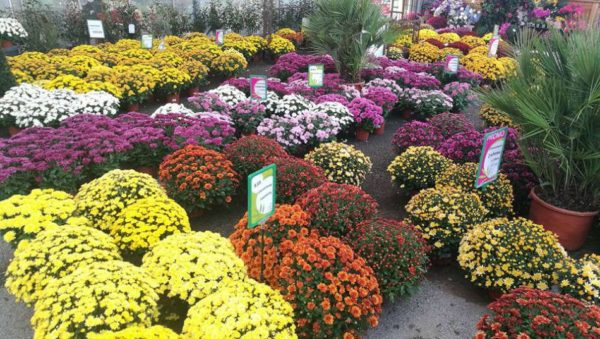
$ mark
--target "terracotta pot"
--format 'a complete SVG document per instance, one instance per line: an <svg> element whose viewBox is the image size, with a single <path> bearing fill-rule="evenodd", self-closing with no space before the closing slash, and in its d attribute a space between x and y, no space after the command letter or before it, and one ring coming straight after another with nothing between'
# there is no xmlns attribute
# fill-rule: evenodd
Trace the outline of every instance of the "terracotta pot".
<svg viewBox="0 0 600 339"><path fill-rule="evenodd" d="M582 247L585 242L594 220L599 211L589 212L580 212L563 209L550 204L542 200L535 192L535 187L530 192L531 203L529 217L535 223L543 225L545 229L554 232L558 237L561 244L566 250L573 251Z"/></svg>
<svg viewBox="0 0 600 339"><path fill-rule="evenodd" d="M170 93L172 94L168 94L165 99L165 103L179 103L180 101L180 94L178 93Z"/></svg>
<svg viewBox="0 0 600 339"><path fill-rule="evenodd" d="M375 129L374 132L375 135L383 135L384 133L384 131L385 123L381 123L383 124L378 128Z"/></svg>
<svg viewBox="0 0 600 339"><path fill-rule="evenodd" d="M366 130L359 127L356 130L355 135L357 140L363 142L368 140L369 136L369 131Z"/></svg>
<svg viewBox="0 0 600 339"><path fill-rule="evenodd" d="M10 136L13 136L19 133L24 129L13 126L10 126L9 128L8 126L8 131Z"/></svg>
<svg viewBox="0 0 600 339"><path fill-rule="evenodd" d="M128 113L129 112L138 112L140 107L140 105L139 103L135 103L133 104L129 104L126 109Z"/></svg>
<svg viewBox="0 0 600 339"><path fill-rule="evenodd" d="M204 213L204 211L202 209L194 208L192 211L188 212L188 217L191 218L197 218L201 217Z"/></svg>
<svg viewBox="0 0 600 339"><path fill-rule="evenodd" d="M155 178L159 177L158 176L158 169L157 167L147 166L143 166L134 168L137 172L148 174Z"/></svg>
<svg viewBox="0 0 600 339"><path fill-rule="evenodd" d="M504 293L498 290L494 289L489 289L487 290L489 298L493 301L495 301L499 299Z"/></svg>
<svg viewBox="0 0 600 339"><path fill-rule="evenodd" d="M356 83L348 84L352 86L357 90L360 91L362 91L364 84L364 82L358 82L360 83Z"/></svg>
<svg viewBox="0 0 600 339"><path fill-rule="evenodd" d="M3 49L6 49L12 47L13 45L12 41L8 40L2 40L1 39L0 44Z"/></svg>
<svg viewBox="0 0 600 339"><path fill-rule="evenodd" d="M402 114L401 115L402 119L407 120L408 120L412 119L413 115L413 113L411 109L406 108L402 110Z"/></svg>
<svg viewBox="0 0 600 339"><path fill-rule="evenodd" d="M251 136L256 135L256 131L247 132L243 131L241 133L242 136Z"/></svg>
<svg viewBox="0 0 600 339"><path fill-rule="evenodd" d="M189 88L186 93L188 97L194 96L199 93L200 93L199 87L198 86L194 86L194 87Z"/></svg>

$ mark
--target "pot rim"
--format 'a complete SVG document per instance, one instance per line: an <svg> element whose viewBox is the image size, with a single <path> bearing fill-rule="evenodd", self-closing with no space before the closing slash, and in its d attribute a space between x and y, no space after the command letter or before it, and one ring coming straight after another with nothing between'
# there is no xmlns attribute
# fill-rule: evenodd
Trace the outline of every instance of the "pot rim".
<svg viewBox="0 0 600 339"><path fill-rule="evenodd" d="M535 188L540 186L534 186L529 193L529 197L548 209L552 210L556 212L562 213L567 215L585 217L592 217L598 215L599 211L580 212L561 208L551 204L541 199L535 192Z"/></svg>

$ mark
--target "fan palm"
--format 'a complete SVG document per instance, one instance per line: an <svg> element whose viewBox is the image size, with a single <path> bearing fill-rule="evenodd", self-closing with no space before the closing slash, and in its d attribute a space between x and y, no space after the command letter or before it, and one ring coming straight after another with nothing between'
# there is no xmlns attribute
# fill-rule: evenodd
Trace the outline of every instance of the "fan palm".
<svg viewBox="0 0 600 339"><path fill-rule="evenodd" d="M521 134L520 147L528 163L540 180L541 188L539 192L546 201L567 209L583 211L597 210L600 200L600 32L595 30L564 34L553 32L544 38L532 32L524 32L516 44L518 67L516 75L508 79L500 88L484 94L484 100L496 108L508 113L520 127Z"/></svg>
<svg viewBox="0 0 600 339"><path fill-rule="evenodd" d="M370 47L391 43L397 34L389 28L389 19L382 14L381 8L370 0L316 0L314 13L309 18L309 23L304 28L312 48L315 53L331 55L335 61L338 72L347 80L355 82L359 80L360 71L367 62L366 58Z"/></svg>

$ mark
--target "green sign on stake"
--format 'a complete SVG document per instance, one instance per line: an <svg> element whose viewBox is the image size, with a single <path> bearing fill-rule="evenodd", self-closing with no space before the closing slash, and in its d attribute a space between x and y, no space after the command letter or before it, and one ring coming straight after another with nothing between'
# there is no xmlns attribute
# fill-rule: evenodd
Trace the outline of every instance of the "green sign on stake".
<svg viewBox="0 0 600 339"><path fill-rule="evenodd" d="M314 65L309 65L308 68L308 83L309 87L314 88L316 88L323 87L324 83L324 65L322 64L316 64Z"/></svg>
<svg viewBox="0 0 600 339"><path fill-rule="evenodd" d="M274 214L276 193L276 164L272 164L253 173L248 176L248 228L253 228L267 220L271 216Z"/></svg>

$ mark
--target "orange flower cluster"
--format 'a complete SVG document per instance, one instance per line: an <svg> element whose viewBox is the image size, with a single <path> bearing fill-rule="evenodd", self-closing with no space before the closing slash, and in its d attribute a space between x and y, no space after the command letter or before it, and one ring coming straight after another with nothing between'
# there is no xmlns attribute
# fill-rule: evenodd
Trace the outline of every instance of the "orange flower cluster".
<svg viewBox="0 0 600 339"><path fill-rule="evenodd" d="M294 242L285 239L280 246L284 256L281 262L279 277L280 290L284 296L294 307L298 334L302 337L335 338L353 338L369 326L373 327L377 326L382 302L378 282L372 270L360 256L356 255L350 247L336 237L306 237Z"/></svg>
<svg viewBox="0 0 600 339"><path fill-rule="evenodd" d="M274 288L278 287L277 283L281 256L280 247L281 242L287 239L295 241L299 238L308 236L317 237L318 235L316 231L310 232L307 228L310 223L310 218L308 214L302 210L300 206L296 205L276 205L275 213L261 226L250 229L246 226L248 225L247 214L235 225L234 231L229 238L235 249L237 255L242 258L247 267L249 276L260 281L261 260L264 259L263 274L264 281ZM264 253L261 257L261 247L264 241ZM264 230L264 240L260 234Z"/></svg>
<svg viewBox="0 0 600 339"><path fill-rule="evenodd" d="M222 153L194 145L189 145L184 148L176 151L166 157L160 165L159 171L160 181L166 189L168 194L189 212L195 209L205 209L211 206L230 203L239 183L238 174L232 169L232 164Z"/></svg>

